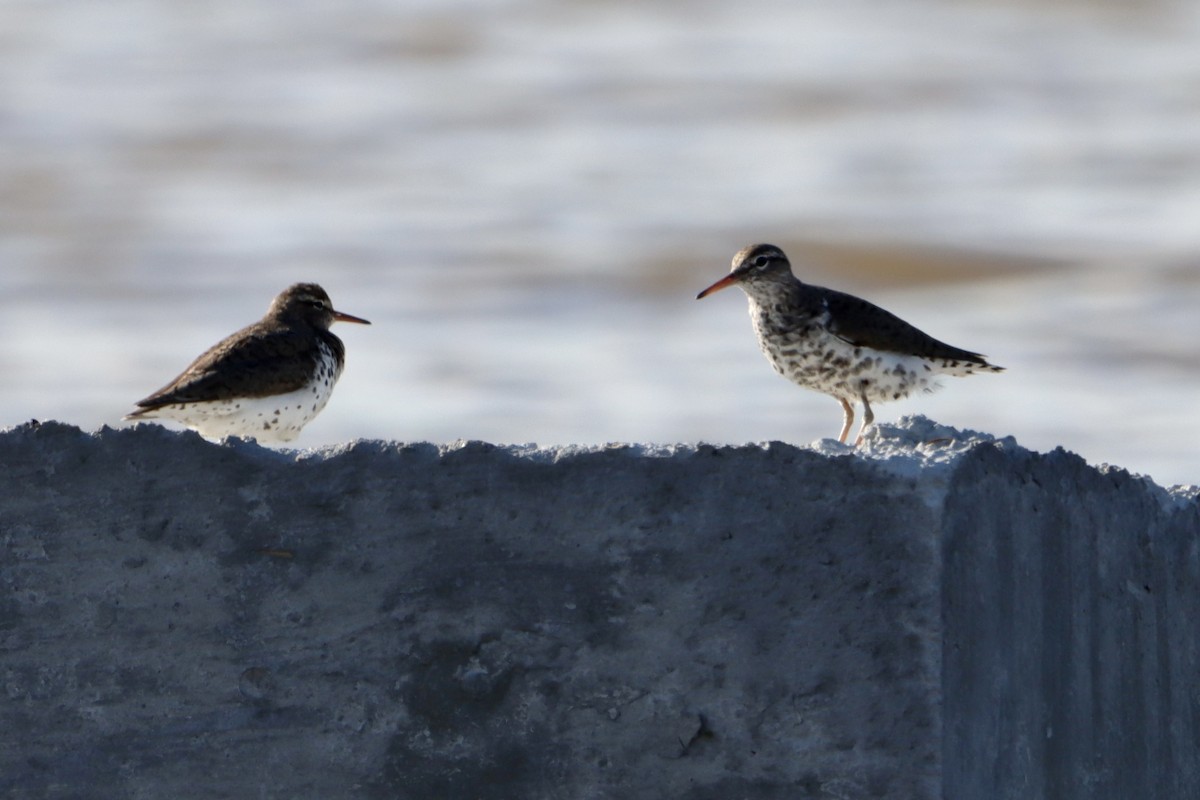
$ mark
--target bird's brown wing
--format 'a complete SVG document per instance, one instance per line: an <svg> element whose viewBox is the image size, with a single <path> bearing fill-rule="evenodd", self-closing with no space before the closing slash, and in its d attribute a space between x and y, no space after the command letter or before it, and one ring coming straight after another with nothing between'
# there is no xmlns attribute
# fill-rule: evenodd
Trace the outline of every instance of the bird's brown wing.
<svg viewBox="0 0 1200 800"><path fill-rule="evenodd" d="M986 365L985 356L949 345L930 336L891 313L863 299L832 290L825 290L824 303L829 313L831 332L848 343L881 351L899 353L928 358L964 361Z"/></svg>
<svg viewBox="0 0 1200 800"><path fill-rule="evenodd" d="M302 388L310 376L302 367L315 363L319 354L316 341L289 329L255 330L253 326L226 338L202 354L177 377L163 388L136 403L140 410L129 416L171 404L221 400L233 397L260 397L286 393Z"/></svg>

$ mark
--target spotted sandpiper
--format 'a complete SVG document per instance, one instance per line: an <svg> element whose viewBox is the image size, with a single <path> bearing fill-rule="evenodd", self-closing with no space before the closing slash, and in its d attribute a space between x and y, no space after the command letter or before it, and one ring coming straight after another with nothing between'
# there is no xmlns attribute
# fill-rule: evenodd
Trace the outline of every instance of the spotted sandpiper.
<svg viewBox="0 0 1200 800"><path fill-rule="evenodd" d="M964 376L979 372L1001 372L1004 368L988 364L984 356L943 343L870 302L842 292L803 283L794 276L789 260L780 248L769 244L752 244L734 256L730 273L698 294L697 300L726 287L737 285L747 294L753 326L763 353L778 373L799 385L839 399L844 411L844 423L838 441L845 442L854 420L854 402L863 404L863 420L855 444L861 443L864 430L875 420L870 403L897 400L919 390L932 391L938 375Z"/></svg>
<svg viewBox="0 0 1200 800"><path fill-rule="evenodd" d="M289 442L324 408L344 366L344 345L329 329L334 321L370 324L367 320L334 310L326 292L318 284L298 283L278 294L263 319L233 334L211 347L165 387L135 404L140 408L126 416L125 420L164 419L175 420L209 438L237 436L273 443Z"/></svg>

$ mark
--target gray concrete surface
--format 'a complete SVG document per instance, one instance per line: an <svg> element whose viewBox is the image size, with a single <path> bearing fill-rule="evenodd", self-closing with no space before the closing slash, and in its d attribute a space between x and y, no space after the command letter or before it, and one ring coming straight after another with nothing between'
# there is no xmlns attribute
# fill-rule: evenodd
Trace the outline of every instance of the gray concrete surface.
<svg viewBox="0 0 1200 800"><path fill-rule="evenodd" d="M0 432L0 794L7 798L511 798L523 800L837 798L1185 798L1200 788L1199 522L1195 492L1168 492L1118 471L1100 471L1065 453L1031 454L1010 441L945 429L918 418L878 429L858 454L837 446L535 448L359 442L317 453L274 452L237 440L220 445L153 427L88 434L57 422Z"/></svg>

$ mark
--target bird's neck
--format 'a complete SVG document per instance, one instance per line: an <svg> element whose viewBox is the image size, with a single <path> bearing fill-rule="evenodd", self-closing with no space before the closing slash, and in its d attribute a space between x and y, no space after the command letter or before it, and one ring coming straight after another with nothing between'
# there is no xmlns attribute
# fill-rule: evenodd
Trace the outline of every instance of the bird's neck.
<svg viewBox="0 0 1200 800"><path fill-rule="evenodd" d="M742 287L750 301L751 306L757 306L768 310L778 305L793 306L798 304L803 293L803 285L793 277L789 276L792 280L762 280L745 283Z"/></svg>
<svg viewBox="0 0 1200 800"><path fill-rule="evenodd" d="M755 329L761 337L771 338L780 335L786 335L807 325L820 313L819 302L814 303L811 295L798 280L790 285L776 283L766 286L758 285L755 291L746 291L749 301L749 311Z"/></svg>
<svg viewBox="0 0 1200 800"><path fill-rule="evenodd" d="M336 361L340 364L344 361L345 353L344 343L335 335L327 329L317 328L317 334L321 342L327 346L335 356Z"/></svg>

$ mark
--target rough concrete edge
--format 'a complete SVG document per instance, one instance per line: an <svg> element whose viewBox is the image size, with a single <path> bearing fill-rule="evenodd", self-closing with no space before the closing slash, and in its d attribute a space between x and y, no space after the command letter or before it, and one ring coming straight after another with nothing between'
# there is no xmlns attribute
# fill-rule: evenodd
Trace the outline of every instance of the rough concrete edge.
<svg viewBox="0 0 1200 800"><path fill-rule="evenodd" d="M1025 449L1012 435L1002 437L969 429L958 429L929 420L921 415L904 416L895 424L878 424L868 431L863 443L856 448L826 438L809 444L793 444L775 440L736 444L707 442L571 444L499 443L462 439L446 443L410 442L382 439L363 439L311 448L274 449L234 436L214 443L191 431L178 431L152 423L116 428L105 425L94 431L86 431L68 422L34 420L0 429L0 437L42 429L57 430L100 441L119 436L147 436L164 440L205 442L213 446L228 449L250 459L278 463L331 460L361 451L422 453L434 460L459 453L491 452L503 457L550 464L594 455L619 453L634 458L670 458L724 451L740 452L759 451L767 455L804 452L830 459L853 458L895 476L928 481L926 501L936 508L963 460L979 447L995 448L1018 456L1023 453L1047 456L1067 455L1101 475L1122 475L1147 488L1163 508L1176 509L1200 502L1200 483L1163 486L1146 475L1109 463L1093 464L1061 446L1047 453Z"/></svg>

